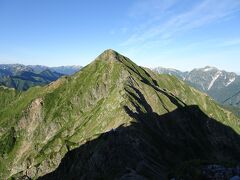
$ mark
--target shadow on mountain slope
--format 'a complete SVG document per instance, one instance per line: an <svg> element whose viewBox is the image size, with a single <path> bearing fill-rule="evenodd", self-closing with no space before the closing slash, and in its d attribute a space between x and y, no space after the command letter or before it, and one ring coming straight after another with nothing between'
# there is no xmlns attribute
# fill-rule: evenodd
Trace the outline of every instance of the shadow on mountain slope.
<svg viewBox="0 0 240 180"><path fill-rule="evenodd" d="M203 160L211 162L217 162L221 161L230 162L231 161L240 162L240 137L234 130L210 118L201 111L198 106L187 106L179 108L174 111L163 115L159 115L153 112L150 105L143 98L142 102L146 108L147 113L143 113L137 108L137 112L133 112L126 106L125 111L133 118L137 120L128 127L121 126L116 129L110 131L102 134L96 139L86 143L78 148L68 152L62 160L59 166L55 171L40 178L41 179L132 179L166 179L168 172L173 168L181 165L182 162L189 161L194 159Z"/></svg>

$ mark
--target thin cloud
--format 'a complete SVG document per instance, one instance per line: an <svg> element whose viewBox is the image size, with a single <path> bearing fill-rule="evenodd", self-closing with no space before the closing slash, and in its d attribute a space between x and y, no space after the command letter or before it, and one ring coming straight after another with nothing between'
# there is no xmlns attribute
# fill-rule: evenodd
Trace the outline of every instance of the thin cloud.
<svg viewBox="0 0 240 180"><path fill-rule="evenodd" d="M148 21L146 26L143 25L138 29L133 32L127 40L122 43L123 46L127 46L136 44L141 43L146 43L150 41L158 39L164 41L169 39L173 39L174 37L180 33L183 33L193 29L202 27L209 24L220 21L226 18L232 17L235 13L240 11L240 1L234 0L224 0L220 1L216 0L204 0L199 3L195 3L190 9L183 12L176 12L171 16L167 17L165 21L157 17L160 15L156 14L153 18L156 21L149 23ZM179 2L177 1L171 1L171 3L164 7L161 11L161 13L169 10L173 6L177 6ZM144 12L151 11L151 4L144 6L148 9ZM152 7L152 10L156 9ZM158 1L154 1L155 3Z"/></svg>
<svg viewBox="0 0 240 180"><path fill-rule="evenodd" d="M165 13L178 2L181 0L146 0L138 0L137 2L133 4L129 11L129 16L132 18L146 17L146 16L150 17Z"/></svg>
<svg viewBox="0 0 240 180"><path fill-rule="evenodd" d="M219 46L224 47L239 46L240 46L240 38L236 39L229 39L222 42Z"/></svg>

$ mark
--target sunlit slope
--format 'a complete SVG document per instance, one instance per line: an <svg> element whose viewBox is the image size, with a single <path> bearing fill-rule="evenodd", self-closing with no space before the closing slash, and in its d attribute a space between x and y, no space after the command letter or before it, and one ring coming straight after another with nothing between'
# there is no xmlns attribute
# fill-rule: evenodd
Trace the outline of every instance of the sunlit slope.
<svg viewBox="0 0 240 180"><path fill-rule="evenodd" d="M136 134L140 133L139 137L146 142L149 133L157 139L163 139L167 135L164 130L157 126L152 126L151 119L157 120L156 116L163 116L172 112L176 112L181 116L180 120L188 117L185 123L196 117L202 117L201 110L209 116L219 122L228 126L238 133L240 132L239 125L239 120L234 115L218 106L212 99L173 77L162 75L158 75L147 69L141 68L127 58L112 50L107 50L102 54L93 62L71 77L63 77L47 86L32 88L23 93L18 94L14 91L1 93L1 100L5 105L0 111L0 141L1 145L0 170L1 179L12 177L22 177L27 175L28 177L35 178L42 176L56 169L66 153L88 142L98 139L102 133L113 131L119 127L129 127L143 119L144 126L148 126L149 121L150 130L145 128L141 128L137 131L133 130ZM217 147L213 141L220 141L212 138L213 135L206 135L208 131L199 130L196 136L191 134L193 130L188 131L187 127L198 131L198 124L190 123L190 125L184 126L179 125L177 130L181 137L187 139L193 137L198 138L202 136L209 139L199 141L205 146L212 143L213 148L211 154ZM227 132L221 143L226 144L231 138L236 140L236 135L230 136ZM171 118L165 128L170 132L174 131L171 124ZM193 110L186 110L191 105L197 105L201 109ZM216 130L218 135L222 130L215 129L211 126L209 130ZM151 131L159 131L159 134L152 134ZM204 123L200 129L204 128L206 124ZM189 149L190 154L195 149ZM143 151L143 155L150 152ZM232 148L232 142L228 144ZM237 152L239 147L235 146ZM203 116L204 120L208 117Z"/></svg>

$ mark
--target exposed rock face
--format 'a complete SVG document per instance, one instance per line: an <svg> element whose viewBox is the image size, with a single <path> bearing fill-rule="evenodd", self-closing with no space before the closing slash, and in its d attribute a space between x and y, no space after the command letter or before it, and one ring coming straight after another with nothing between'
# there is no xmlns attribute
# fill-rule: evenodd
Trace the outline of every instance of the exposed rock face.
<svg viewBox="0 0 240 180"><path fill-rule="evenodd" d="M25 116L22 117L19 121L17 126L20 130L25 129L28 134L33 134L34 131L39 124L43 119L42 108L43 104L43 100L40 98L36 99L35 99L30 105L26 111L25 113L24 111Z"/></svg>
<svg viewBox="0 0 240 180"><path fill-rule="evenodd" d="M1 129L0 144L2 148L0 156L0 179L15 178L69 179L165 179L172 170L183 162L195 159L211 161L239 161L240 141L238 133L240 132L239 119L230 112L218 106L212 99L173 77L162 75L160 76L147 69L141 68L125 57L112 50L107 50L93 62L71 77L64 77L47 86L34 88L24 93L14 95L10 94L10 90L5 90L1 96L7 99L16 99L0 111L0 125Z"/></svg>
<svg viewBox="0 0 240 180"><path fill-rule="evenodd" d="M183 80L201 91L206 93L217 101L222 104L227 105L238 107L240 107L240 76L235 73L231 72L227 72L223 70L220 70L214 67L207 66L203 68L193 69L194 70L188 72L184 72L174 69L165 68L159 67L154 69L155 72L162 74L166 74L173 75Z"/></svg>

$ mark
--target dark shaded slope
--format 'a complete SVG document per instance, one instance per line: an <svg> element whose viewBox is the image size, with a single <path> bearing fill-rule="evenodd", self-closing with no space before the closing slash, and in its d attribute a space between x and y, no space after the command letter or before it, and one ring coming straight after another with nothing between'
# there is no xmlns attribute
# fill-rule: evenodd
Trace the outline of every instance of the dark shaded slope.
<svg viewBox="0 0 240 180"><path fill-rule="evenodd" d="M169 173L174 169L180 167L183 162L194 160L203 160L209 162L240 162L240 137L235 131L211 118L210 118L199 109L198 106L183 106L179 104L177 109L164 115L159 115L153 111L141 92L133 87L130 87L129 93L132 103L136 108L137 112L133 112L125 105L125 110L136 122L127 127L121 126L101 135L97 139L90 141L76 149L71 151L66 154L57 170L39 179L42 179L128 179L166 179ZM144 106L147 112L143 113L141 109L134 100ZM131 91L135 91L134 95Z"/></svg>
<svg viewBox="0 0 240 180"><path fill-rule="evenodd" d="M240 158L240 137L230 128L221 124L213 119L209 118L196 106L181 107L174 111L160 116L150 110L144 114L140 112L136 113L132 112L126 107L126 111L138 121L132 124L128 127L120 127L107 133L102 134L100 137L83 145L76 149L71 151L66 154L57 170L39 179L98 179L127 179L131 177L135 179L165 179L170 171L176 167L179 167L185 161L189 161L194 159L203 160L211 162L228 161L234 161L239 162ZM215 141L208 141L210 139Z"/></svg>
<svg viewBox="0 0 240 180"><path fill-rule="evenodd" d="M239 119L224 109L220 107L210 98L173 77L164 75L159 75L138 66L129 59L112 50L108 50L103 53L93 62L71 77L64 77L44 87L37 87L21 94L17 101L6 107L0 114L1 135L0 142L5 142L6 137L16 137L16 141L10 141L5 145L6 151L0 155L0 179L23 179L26 175L33 179L43 176L60 168L48 178L77 179L102 179L125 178L131 175L135 178L146 177L150 179L158 179L165 178L170 170L181 162L198 158L216 161L221 160L230 161L234 158L239 159L236 154L239 150L239 139L237 135L221 127L229 126L239 133ZM214 119L226 126L211 123ZM200 109L208 115L210 119L202 113ZM72 155L65 154L70 152L77 152ZM66 159L62 161L64 165L59 165L66 155Z"/></svg>

